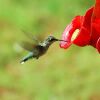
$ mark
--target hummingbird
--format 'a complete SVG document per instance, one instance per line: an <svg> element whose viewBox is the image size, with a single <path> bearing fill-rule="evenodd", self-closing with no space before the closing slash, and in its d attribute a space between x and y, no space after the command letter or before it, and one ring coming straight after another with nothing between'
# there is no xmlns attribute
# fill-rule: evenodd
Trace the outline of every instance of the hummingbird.
<svg viewBox="0 0 100 100"><path fill-rule="evenodd" d="M51 44L52 44L57 41L65 41L63 40L58 39L53 36L49 35L51 36L49 36L45 39L43 40L45 41L39 42L39 41L34 38L35 41L38 41L37 43L24 42L23 41L21 46L26 50L29 52L25 57L24 56L20 62L22 64L23 64L27 61L33 58L37 59L46 53ZM66 40L65 42L67 42Z"/></svg>

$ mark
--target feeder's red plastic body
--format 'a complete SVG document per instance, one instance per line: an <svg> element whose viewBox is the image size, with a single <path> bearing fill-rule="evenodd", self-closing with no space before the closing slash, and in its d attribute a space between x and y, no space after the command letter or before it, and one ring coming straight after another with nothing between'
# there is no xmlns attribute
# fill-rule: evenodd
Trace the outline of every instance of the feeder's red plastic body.
<svg viewBox="0 0 100 100"><path fill-rule="evenodd" d="M66 41L69 41L67 42L60 42L60 46L61 48L65 48L65 49L69 47L71 44L75 44L82 47L88 45L90 45L96 48L99 52L100 54L100 0L96 0L96 3L94 7L89 8L86 12L84 16L76 16L69 25L68 24L64 31L62 35L62 39ZM72 36L73 36L74 32L77 29L79 29L78 35L76 36L74 40L71 40Z"/></svg>

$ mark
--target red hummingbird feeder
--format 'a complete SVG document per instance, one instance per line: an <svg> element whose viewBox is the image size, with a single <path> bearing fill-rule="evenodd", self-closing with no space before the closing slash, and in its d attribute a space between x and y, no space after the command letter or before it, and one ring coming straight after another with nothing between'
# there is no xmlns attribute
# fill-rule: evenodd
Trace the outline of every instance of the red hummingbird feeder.
<svg viewBox="0 0 100 100"><path fill-rule="evenodd" d="M62 40L65 40L60 42L60 47L66 49L72 45L73 44L74 44L81 47L89 45L92 46L97 49L100 54L100 0L95 0L96 4L95 2L95 6L92 7L87 10L84 16L76 16L69 25L68 24L64 31L62 35ZM63 42L65 41L70 41L68 42Z"/></svg>

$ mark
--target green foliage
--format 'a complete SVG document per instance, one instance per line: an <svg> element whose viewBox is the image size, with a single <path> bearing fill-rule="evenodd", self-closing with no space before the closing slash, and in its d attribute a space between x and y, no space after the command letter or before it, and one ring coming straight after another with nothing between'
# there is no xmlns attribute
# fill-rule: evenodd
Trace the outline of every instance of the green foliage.
<svg viewBox="0 0 100 100"><path fill-rule="evenodd" d="M45 33L48 35L53 32L56 37L60 38L63 31L66 26L71 20L74 16L79 15L83 15L88 8L92 5L94 4L94 2L90 0L72 0L74 1L68 0L0 0L0 47L1 45L0 52L0 100L100 100L100 61L100 57L98 53L96 52L94 48L90 47L81 48L76 46L72 46L67 50L60 49L58 43L56 43L50 47L50 48L46 55L45 55L38 60L32 60L22 65L19 63L21 58L27 53L19 47L18 42L19 41L24 39L23 31L22 33L21 30L25 30L34 34L39 34L37 33L44 35Z"/></svg>

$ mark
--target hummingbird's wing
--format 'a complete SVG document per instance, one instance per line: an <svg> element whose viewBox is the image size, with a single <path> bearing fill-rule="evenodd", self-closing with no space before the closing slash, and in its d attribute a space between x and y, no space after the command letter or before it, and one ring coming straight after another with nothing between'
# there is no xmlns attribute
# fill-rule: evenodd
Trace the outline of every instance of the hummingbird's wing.
<svg viewBox="0 0 100 100"><path fill-rule="evenodd" d="M22 41L20 44L22 48L23 48L28 51L32 52L35 47L38 45L36 44L25 41Z"/></svg>
<svg viewBox="0 0 100 100"><path fill-rule="evenodd" d="M39 34L37 34L33 35L32 33L24 31L25 30L22 30L25 35L30 39L34 41L35 43L39 43L43 41L43 36L42 36Z"/></svg>

